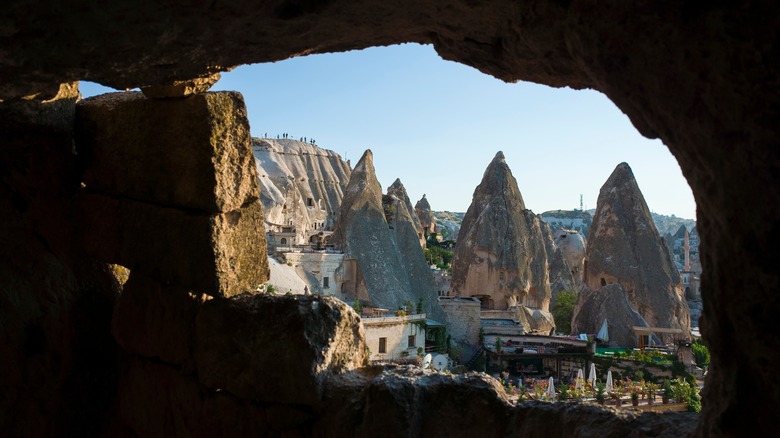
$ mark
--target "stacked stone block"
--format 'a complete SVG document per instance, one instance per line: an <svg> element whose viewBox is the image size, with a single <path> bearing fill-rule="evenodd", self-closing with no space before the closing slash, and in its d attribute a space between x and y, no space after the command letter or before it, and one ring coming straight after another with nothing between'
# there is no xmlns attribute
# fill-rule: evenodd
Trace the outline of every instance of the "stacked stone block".
<svg viewBox="0 0 780 438"><path fill-rule="evenodd" d="M259 200L259 190L244 102L239 92L199 93L180 99L147 99L140 93L112 93L85 100L78 105L76 127L77 150L83 164L83 189L80 202L86 225L84 235L85 247L99 260L138 269L163 283L169 283L213 296L228 297L254 290L268 279L268 273L262 209Z"/></svg>

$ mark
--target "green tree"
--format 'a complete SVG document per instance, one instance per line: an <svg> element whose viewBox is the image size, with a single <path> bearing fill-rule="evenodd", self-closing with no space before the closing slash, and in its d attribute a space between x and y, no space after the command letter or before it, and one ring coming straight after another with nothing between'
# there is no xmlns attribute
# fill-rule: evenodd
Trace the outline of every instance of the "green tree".
<svg viewBox="0 0 780 438"><path fill-rule="evenodd" d="M702 343L700 339L697 339L691 346L695 362L697 366L703 369L709 365L710 361L710 354L706 346Z"/></svg>
<svg viewBox="0 0 780 438"><path fill-rule="evenodd" d="M571 331L571 322L575 305L577 300L578 294L577 292L569 291L559 291L556 300L551 309L558 331L569 335Z"/></svg>

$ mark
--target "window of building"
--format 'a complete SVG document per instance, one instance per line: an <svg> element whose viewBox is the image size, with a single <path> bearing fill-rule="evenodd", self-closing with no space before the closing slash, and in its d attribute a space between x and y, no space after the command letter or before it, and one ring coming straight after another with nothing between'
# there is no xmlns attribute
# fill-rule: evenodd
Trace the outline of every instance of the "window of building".
<svg viewBox="0 0 780 438"><path fill-rule="evenodd" d="M287 243L287 239L282 237L280 241L281 245L286 245Z"/></svg>
<svg viewBox="0 0 780 438"><path fill-rule="evenodd" d="M379 344L378 353L385 353L387 352L386 349L387 338L385 337L381 337L383 338L379 338Z"/></svg>
<svg viewBox="0 0 780 438"><path fill-rule="evenodd" d="M409 335L408 338L408 343L407 347L409 348L413 348L416 347L416 336L414 335Z"/></svg>
<svg viewBox="0 0 780 438"><path fill-rule="evenodd" d="M329 287L329 277L323 277L323 287L324 289L328 289Z"/></svg>

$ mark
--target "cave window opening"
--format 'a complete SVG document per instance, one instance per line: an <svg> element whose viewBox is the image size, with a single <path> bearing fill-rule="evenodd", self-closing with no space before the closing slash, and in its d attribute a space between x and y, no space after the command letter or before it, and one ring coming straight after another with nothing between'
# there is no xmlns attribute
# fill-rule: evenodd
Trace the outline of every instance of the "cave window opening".
<svg viewBox="0 0 780 438"><path fill-rule="evenodd" d="M312 207L313 205L313 199L311 198L307 198L307 205L308 207Z"/></svg>
<svg viewBox="0 0 780 438"><path fill-rule="evenodd" d="M605 279L605 278L602 277L600 281L600 283L602 287L607 285L607 283Z"/></svg>

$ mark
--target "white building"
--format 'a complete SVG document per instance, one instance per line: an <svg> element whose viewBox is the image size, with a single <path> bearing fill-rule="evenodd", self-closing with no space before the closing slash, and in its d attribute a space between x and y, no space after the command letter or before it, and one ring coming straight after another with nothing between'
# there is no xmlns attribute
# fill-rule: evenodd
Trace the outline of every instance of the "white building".
<svg viewBox="0 0 780 438"><path fill-rule="evenodd" d="M373 361L397 359L407 357L413 357L425 349L425 332L426 314L420 314L401 316L384 316L388 313L380 313L368 314L364 313L361 320L365 330L367 345L370 351L369 359Z"/></svg>

